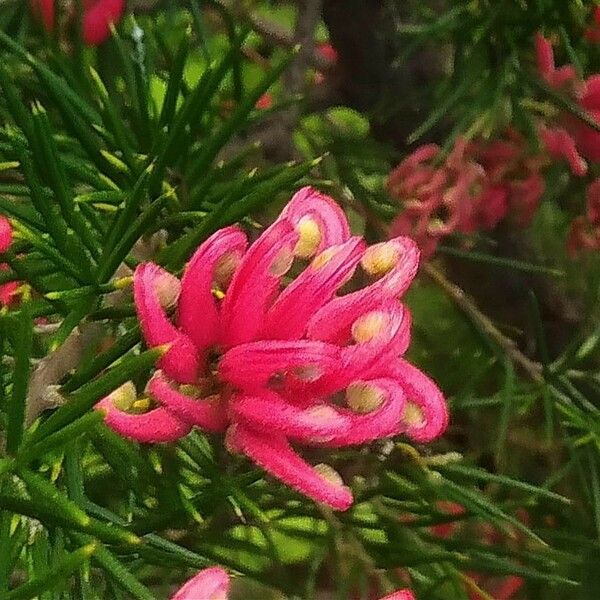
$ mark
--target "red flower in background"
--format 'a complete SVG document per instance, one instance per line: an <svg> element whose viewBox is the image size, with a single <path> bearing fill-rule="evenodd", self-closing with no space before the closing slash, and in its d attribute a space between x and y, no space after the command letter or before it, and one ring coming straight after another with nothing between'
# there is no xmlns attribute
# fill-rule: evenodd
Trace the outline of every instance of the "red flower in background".
<svg viewBox="0 0 600 600"><path fill-rule="evenodd" d="M600 249L600 177L588 186L586 193L586 214L575 218L571 225L567 240L567 250L569 254L573 258L584 252Z"/></svg>
<svg viewBox="0 0 600 600"><path fill-rule="evenodd" d="M584 35L587 40L592 43L600 43L600 6L596 6L592 12L592 24L585 30Z"/></svg>
<svg viewBox="0 0 600 600"><path fill-rule="evenodd" d="M540 135L549 154L554 158L561 158L567 160L573 173L578 176L586 175L587 169L586 159L593 162L600 162L600 132L573 115L562 113L554 126L540 126ZM539 73L549 86L568 93L587 114L591 119L600 124L600 75L594 75L583 81L579 79L575 69L571 64L556 69L552 44L539 32L535 39L536 56Z"/></svg>
<svg viewBox="0 0 600 600"><path fill-rule="evenodd" d="M0 254L6 252L12 244L13 238L13 230L10 221L5 217L0 215ZM0 305L6 307L7 307L13 304L17 298L16 293L20 285L20 283L16 281L11 281L0 285ZM0 263L0 272L5 272L10 270L9 264L4 263Z"/></svg>
<svg viewBox="0 0 600 600"><path fill-rule="evenodd" d="M462 138L457 139L454 148L444 160L440 161L440 147L428 144L419 148L390 173L387 184L389 194L401 203L405 210L392 222L391 235L409 235L416 239L424 256L430 256L441 239L452 232L471 233L476 231L493 229L510 212L519 226L529 225L544 191L544 181L539 172L541 164L539 160L528 156L524 140L515 132L509 131L505 139L491 142L476 141L468 142Z"/></svg>
<svg viewBox="0 0 600 600"><path fill-rule="evenodd" d="M116 23L121 19L125 8L125 0L83 0L83 16L81 26L82 35L84 43L89 46L97 46L104 42L110 35L111 24ZM31 0L32 11L42 22L45 28L50 32L55 31L55 0ZM70 12L70 18L74 17L72 6Z"/></svg>

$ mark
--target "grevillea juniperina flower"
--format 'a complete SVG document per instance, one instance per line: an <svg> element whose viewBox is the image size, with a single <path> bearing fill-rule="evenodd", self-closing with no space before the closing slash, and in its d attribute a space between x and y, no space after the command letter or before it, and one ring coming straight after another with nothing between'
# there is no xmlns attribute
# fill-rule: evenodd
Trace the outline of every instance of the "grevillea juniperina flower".
<svg viewBox="0 0 600 600"><path fill-rule="evenodd" d="M89 46L97 46L104 42L110 35L111 25L119 22L125 9L125 0L82 0L83 12L81 26L81 33L84 43ZM56 25L55 21L56 9L54 0L31 0L32 11L40 20L48 32L53 32ZM75 16L75 6L73 2L67 9L67 17L70 21Z"/></svg>
<svg viewBox="0 0 600 600"><path fill-rule="evenodd" d="M105 423L123 435L145 443L177 441L195 426L207 432L226 432L226 445L231 452L244 454L276 478L313 499L344 511L352 504L352 494L335 470L326 465L310 466L290 444L331 448L362 444L403 433L416 442L430 442L445 430L448 418L445 400L435 383L403 357L410 340L410 312L399 300L410 284L418 269L419 252L414 241L403 236L370 246L350 232L345 214L333 200L308 187L294 195L277 220L249 248L246 234L236 225L219 230L200 246L186 265L181 281L152 262L139 265L134 274L134 300L147 346L169 345L146 389L146 396L157 406L142 414L133 383L127 383L97 405L106 412ZM343 286L355 291L339 293ZM372 280L361 288L365 278Z"/></svg>
<svg viewBox="0 0 600 600"><path fill-rule="evenodd" d="M220 567L212 567L204 569L188 581L172 596L171 600L227 600L230 585L230 581L228 573Z"/></svg>
<svg viewBox="0 0 600 600"><path fill-rule="evenodd" d="M587 161L600 162L600 132L572 114L561 112L554 124L541 123L539 128L540 136L548 152L553 158L566 160L575 176L584 176L588 169ZM580 79L575 68L571 64L556 68L552 43L539 32L535 38L536 59L539 74L549 86L569 95L592 120L600 123L600 75L594 75L584 80Z"/></svg>
<svg viewBox="0 0 600 600"><path fill-rule="evenodd" d="M230 584L229 576L225 570L220 567L211 567L201 571L182 586L170 600L227 600ZM414 595L408 590L401 590L388 595L379 600L415 600Z"/></svg>
<svg viewBox="0 0 600 600"><path fill-rule="evenodd" d="M528 153L523 139L515 131L508 131L505 138L488 142L481 140L469 141L458 137L451 152L445 158L436 144L430 144L419 147L396 167L389 175L387 183L388 194L402 206L402 211L391 225L391 235L410 235L416 240L425 259L433 254L440 240L454 231L469 234L479 230L490 230L508 215L521 227L530 223L544 191L544 181L540 173L541 162Z"/></svg>
<svg viewBox="0 0 600 600"><path fill-rule="evenodd" d="M571 224L567 239L567 251L570 256L574 258L583 253L591 251L596 251L600 249L600 178L598 178L588 186L586 193L586 210L584 214L576 217Z"/></svg>
<svg viewBox="0 0 600 600"><path fill-rule="evenodd" d="M6 307L12 305L15 301L20 283L17 281L10 281L0 284L0 306ZM9 220L0 214L0 254L4 253L11 247L13 240L13 228ZM10 270L8 263L0 263L0 272L5 272Z"/></svg>

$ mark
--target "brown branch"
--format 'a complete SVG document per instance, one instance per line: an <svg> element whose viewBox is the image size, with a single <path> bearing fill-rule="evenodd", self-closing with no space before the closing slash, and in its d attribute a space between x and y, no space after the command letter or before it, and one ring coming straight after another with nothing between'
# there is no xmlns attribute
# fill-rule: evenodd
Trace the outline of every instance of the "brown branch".
<svg viewBox="0 0 600 600"><path fill-rule="evenodd" d="M542 372L542 366L537 362L531 360L519 350L514 341L499 331L490 318L480 311L475 304L461 288L448 280L445 275L430 263L424 263L421 268L453 301L471 320L503 350L513 363L517 365L536 383L544 383L544 378Z"/></svg>

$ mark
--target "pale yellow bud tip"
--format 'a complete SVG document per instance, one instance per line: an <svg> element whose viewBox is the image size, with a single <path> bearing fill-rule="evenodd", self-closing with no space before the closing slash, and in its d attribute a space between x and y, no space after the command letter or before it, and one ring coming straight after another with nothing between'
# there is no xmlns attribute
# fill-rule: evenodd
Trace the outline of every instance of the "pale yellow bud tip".
<svg viewBox="0 0 600 600"><path fill-rule="evenodd" d="M338 472L330 466L324 463L316 464L314 468L318 475L327 482L333 485L338 486L343 486L344 482Z"/></svg>
<svg viewBox="0 0 600 600"><path fill-rule="evenodd" d="M307 259L311 257L316 253L322 238L321 231L317 222L313 219L309 217L304 217L297 223L296 230L300 236L293 253L298 257Z"/></svg>
<svg viewBox="0 0 600 600"><path fill-rule="evenodd" d="M388 242L369 247L366 251L361 261L362 268L370 275L379 277L384 275L391 271L396 265L400 258L400 254L397 248L391 243Z"/></svg>
<svg viewBox="0 0 600 600"><path fill-rule="evenodd" d="M358 413L369 413L379 408L384 401L385 396L382 390L366 382L358 381L349 385L346 391L346 403L352 410Z"/></svg>
<svg viewBox="0 0 600 600"><path fill-rule="evenodd" d="M137 394L135 386L132 381L128 381L111 393L110 398L113 405L118 409L124 411L130 410L136 402L137 398Z"/></svg>
<svg viewBox="0 0 600 600"><path fill-rule="evenodd" d="M366 343L372 340L381 334L389 325L389 318L387 313L375 311L363 315L356 320L352 326L351 332L354 340L358 343Z"/></svg>
<svg viewBox="0 0 600 600"><path fill-rule="evenodd" d="M402 419L406 425L413 427L422 427L425 423L425 416L421 407L414 403L409 401L406 405Z"/></svg>

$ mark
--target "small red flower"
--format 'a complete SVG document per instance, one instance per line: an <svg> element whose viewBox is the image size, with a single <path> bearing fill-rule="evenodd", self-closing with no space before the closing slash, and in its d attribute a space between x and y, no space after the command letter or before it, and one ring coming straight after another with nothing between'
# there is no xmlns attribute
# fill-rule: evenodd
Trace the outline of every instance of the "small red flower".
<svg viewBox="0 0 600 600"><path fill-rule="evenodd" d="M104 42L110 35L110 27L121 19L125 8L125 0L83 0L83 16L81 26L82 35L84 43L89 46L97 46ZM55 31L55 0L30 0L33 14L40 19L47 31L51 32ZM72 20L74 14L74 6L69 6L69 16Z"/></svg>

